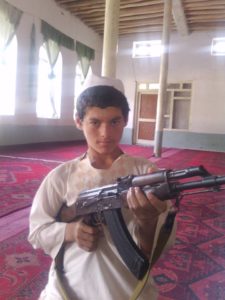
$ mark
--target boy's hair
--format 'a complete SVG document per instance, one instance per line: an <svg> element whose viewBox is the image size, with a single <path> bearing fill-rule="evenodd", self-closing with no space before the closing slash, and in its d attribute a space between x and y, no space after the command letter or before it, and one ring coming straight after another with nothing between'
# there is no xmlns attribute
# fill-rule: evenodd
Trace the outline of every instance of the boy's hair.
<svg viewBox="0 0 225 300"><path fill-rule="evenodd" d="M78 97L76 103L76 113L82 121L85 115L87 107L93 107L106 108L110 106L112 107L116 107L120 108L124 118L127 122L128 117L129 109L130 111L127 99L123 93L114 87L113 86L105 85L94 85L96 86L89 87L82 92Z"/></svg>

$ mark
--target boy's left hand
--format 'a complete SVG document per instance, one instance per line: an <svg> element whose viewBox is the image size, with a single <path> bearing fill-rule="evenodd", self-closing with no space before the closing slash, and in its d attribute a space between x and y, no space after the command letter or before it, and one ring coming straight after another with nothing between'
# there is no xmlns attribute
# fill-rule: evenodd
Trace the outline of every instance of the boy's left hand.
<svg viewBox="0 0 225 300"><path fill-rule="evenodd" d="M127 196L127 204L129 208L133 213L139 223L152 223L156 221L159 215L167 209L167 205L165 201L162 201L155 196L150 192L148 192L144 193L139 187L133 187L129 189ZM155 171L156 171L156 167L153 167L148 169L149 174Z"/></svg>
<svg viewBox="0 0 225 300"><path fill-rule="evenodd" d="M127 196L127 203L129 208L133 213L139 223L151 223L157 219L159 215L160 214L165 211L167 207L166 202L164 202L160 200L150 192L145 193L138 187L133 187L129 189Z"/></svg>
<svg viewBox="0 0 225 300"><path fill-rule="evenodd" d="M140 187L131 187L127 194L127 203L128 207L132 212L134 216L137 227L136 231L138 242L140 248L147 257L150 257L154 241L154 238L159 215L164 212L167 208L167 201L162 201L155 196L150 192L143 193Z"/></svg>

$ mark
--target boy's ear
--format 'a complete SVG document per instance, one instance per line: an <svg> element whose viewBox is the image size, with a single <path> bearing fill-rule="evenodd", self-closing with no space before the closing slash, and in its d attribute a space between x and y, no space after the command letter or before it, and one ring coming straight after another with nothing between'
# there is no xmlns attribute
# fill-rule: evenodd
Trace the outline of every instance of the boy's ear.
<svg viewBox="0 0 225 300"><path fill-rule="evenodd" d="M76 113L74 121L76 126L78 129L82 130L82 121Z"/></svg>

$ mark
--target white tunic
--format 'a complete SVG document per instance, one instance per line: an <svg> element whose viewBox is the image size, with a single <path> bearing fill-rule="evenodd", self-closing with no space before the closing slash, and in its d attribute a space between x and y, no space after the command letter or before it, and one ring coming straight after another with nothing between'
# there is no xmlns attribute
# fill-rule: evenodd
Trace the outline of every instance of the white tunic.
<svg viewBox="0 0 225 300"><path fill-rule="evenodd" d="M64 202L69 206L75 202L78 194L83 190L94 188L114 183L118 177L134 174L145 174L153 164L148 160L143 158L133 157L123 153L112 165L109 169L96 169L92 167L87 157L81 157L62 164L49 173L42 183L34 199L30 215L30 231L28 239L34 248L41 248L54 259L63 243L66 223L60 222L56 222L55 217ZM71 300L128 300L137 284L137 280L124 263L117 251L114 244L111 239L108 229L104 225L104 234L100 239L97 250L92 252L88 252L81 249L75 242L67 244L64 256L64 261L65 275L64 273L65 284ZM57 279L53 261L50 269L48 282L39 299L57 300L62 298L59 291ZM151 275L139 299L142 300L153 300L157 298L157 292ZM129 230L134 240L136 241L135 232L135 225L128 209L123 209L123 215ZM156 244L158 233L167 215L167 211L160 215L155 235L154 248ZM167 244L167 246L173 243L175 234L174 230Z"/></svg>

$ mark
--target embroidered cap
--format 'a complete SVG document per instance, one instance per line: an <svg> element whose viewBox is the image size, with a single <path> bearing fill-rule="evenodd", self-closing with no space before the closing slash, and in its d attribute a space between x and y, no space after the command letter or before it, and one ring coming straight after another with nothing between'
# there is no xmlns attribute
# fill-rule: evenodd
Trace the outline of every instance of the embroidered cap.
<svg viewBox="0 0 225 300"><path fill-rule="evenodd" d="M121 80L115 78L111 78L102 76L98 76L92 73L89 74L91 75L88 75L78 94L78 96L88 88L96 86L111 86L118 90L119 91L124 95L125 94L124 90L124 86Z"/></svg>
<svg viewBox="0 0 225 300"><path fill-rule="evenodd" d="M125 120L127 120L129 111L129 105L126 97L124 93L124 87L122 81L118 79L101 76L98 76L94 74L90 74L86 79L80 91L77 96L76 103L74 110L74 117L75 119L78 115L80 119L83 119L85 115L87 107L98 106L96 107L105 108L111 106L121 108Z"/></svg>

